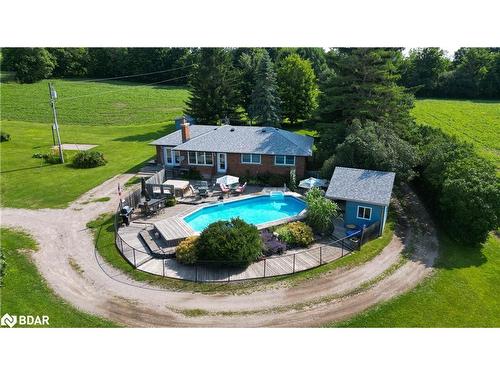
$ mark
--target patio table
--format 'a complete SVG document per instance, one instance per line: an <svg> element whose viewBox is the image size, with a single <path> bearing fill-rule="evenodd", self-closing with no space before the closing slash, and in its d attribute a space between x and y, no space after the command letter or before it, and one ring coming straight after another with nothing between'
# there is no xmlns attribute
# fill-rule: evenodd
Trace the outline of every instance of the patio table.
<svg viewBox="0 0 500 375"><path fill-rule="evenodd" d="M164 182L163 185L170 185L174 187L174 191L179 191L182 193L180 194L183 198L184 194L189 187L189 182L190 181L169 179Z"/></svg>

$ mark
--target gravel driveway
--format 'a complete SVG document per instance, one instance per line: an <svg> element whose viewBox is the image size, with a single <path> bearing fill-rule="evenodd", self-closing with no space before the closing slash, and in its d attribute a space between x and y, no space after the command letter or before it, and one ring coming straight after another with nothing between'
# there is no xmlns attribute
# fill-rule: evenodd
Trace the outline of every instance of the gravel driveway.
<svg viewBox="0 0 500 375"><path fill-rule="evenodd" d="M86 227L86 223L96 218L99 214L113 211L118 203L116 192L118 181L122 186L133 175L125 174L111 179L85 194L66 209L44 209L38 210L1 208L1 226L20 227L33 235L40 245L40 249L33 257L38 269L56 293L81 310L107 318L128 326L216 326L239 327L273 326L302 327L317 326L333 321L346 319L376 304L387 300L412 288L432 272L432 265L438 253L438 243L434 227L428 215L415 195L408 190L407 198L412 225L399 230L387 247L375 258L359 266L348 269L337 269L323 276L288 287L283 285L241 295L209 295L160 289L129 279L118 271L105 264L96 256L91 232ZM412 256L408 261L385 277L380 277L400 261L401 252L410 244L412 249ZM199 316L188 316L179 311L198 309L208 312ZM104 196L112 197L111 201L80 204ZM83 273L75 271L69 264L70 259L78 264ZM366 281L381 279L366 288Z"/></svg>

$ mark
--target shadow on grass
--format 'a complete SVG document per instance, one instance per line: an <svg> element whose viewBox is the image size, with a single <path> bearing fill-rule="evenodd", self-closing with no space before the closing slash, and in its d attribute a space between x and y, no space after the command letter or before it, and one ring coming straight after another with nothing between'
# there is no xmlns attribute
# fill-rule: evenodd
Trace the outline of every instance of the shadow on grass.
<svg viewBox="0 0 500 375"><path fill-rule="evenodd" d="M172 124L168 124L170 125L165 125L162 129L155 131L147 133L132 135L113 139L113 141L130 142L145 142L152 141L156 139L160 138L174 131L176 125Z"/></svg>
<svg viewBox="0 0 500 375"><path fill-rule="evenodd" d="M26 170L38 169L46 167L49 167L55 165L59 165L57 164L43 164L39 166L36 166L28 167L13 169L4 171L0 171L0 174L2 174L14 172Z"/></svg>

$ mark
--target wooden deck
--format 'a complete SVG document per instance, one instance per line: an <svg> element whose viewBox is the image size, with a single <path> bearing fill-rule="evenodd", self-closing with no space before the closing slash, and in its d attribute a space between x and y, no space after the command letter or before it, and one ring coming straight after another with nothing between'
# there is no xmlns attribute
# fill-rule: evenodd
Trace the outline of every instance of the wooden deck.
<svg viewBox="0 0 500 375"><path fill-rule="evenodd" d="M154 225L165 241L169 244L173 242L178 241L195 234L194 230L186 224L182 218L177 216L172 217L155 222Z"/></svg>
<svg viewBox="0 0 500 375"><path fill-rule="evenodd" d="M174 258L160 258L149 250L146 244L139 234L143 230L154 227L159 231L165 242L165 246L174 246L182 239L194 234L193 230L183 221L182 217L198 209L200 205L188 204L179 204L163 209L159 214L152 217L136 219L127 227L120 227L119 233L122 240L123 256L139 270L153 274L178 279L203 282L224 282L269 277L290 274L313 268L340 258L350 253L341 247L340 243L335 244L330 242L316 243L312 248L289 251L280 256L270 257L252 264L247 267L226 267L206 265L189 266L180 263ZM336 226L339 235L345 230L339 221ZM256 193L250 189L246 196ZM243 197L235 197L226 201L241 199ZM216 197L210 197L208 201L215 201ZM276 189L264 189L268 192Z"/></svg>

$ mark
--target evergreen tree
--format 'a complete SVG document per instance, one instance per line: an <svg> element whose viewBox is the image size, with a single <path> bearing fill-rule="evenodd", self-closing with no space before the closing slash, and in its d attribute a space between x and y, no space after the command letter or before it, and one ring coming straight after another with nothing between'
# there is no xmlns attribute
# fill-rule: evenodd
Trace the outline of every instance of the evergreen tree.
<svg viewBox="0 0 500 375"><path fill-rule="evenodd" d="M197 65L190 80L190 97L187 102L188 109L188 113L196 119L198 123L204 123L208 124L221 122L226 118L233 120L238 120L239 116L237 110L240 99L238 89L238 73L233 67L231 54L227 49L219 48L204 48L199 51L199 60Z"/></svg>
<svg viewBox="0 0 500 375"><path fill-rule="evenodd" d="M278 77L279 95L281 99L283 116L287 118L293 124L300 120L305 120L310 119L317 106L318 89L316 77L314 71L310 62L293 53L282 60L279 64L277 73Z"/></svg>
<svg viewBox="0 0 500 375"><path fill-rule="evenodd" d="M250 108L252 100L252 94L254 90L258 66L258 64L264 53L267 53L263 48L247 48L245 49L236 49L242 53L239 53L236 61L236 65L240 72L241 77L240 88L240 93L241 103L247 114L250 114Z"/></svg>
<svg viewBox="0 0 500 375"><path fill-rule="evenodd" d="M255 85L252 93L252 97L249 114L250 118L254 120L259 124L267 126L274 126L279 124L280 120L280 99L278 95L278 89L276 79L276 74L273 67L273 64L267 52L265 52L259 61L255 81Z"/></svg>
<svg viewBox="0 0 500 375"><path fill-rule="evenodd" d="M319 114L323 122L330 123L342 123L346 125L356 118L362 121L370 120L381 123L387 121L397 124L408 123L411 119L409 112L413 105L413 96L407 93L405 88L398 86L397 64L402 56L399 49L373 48L354 48L352 49L341 49L333 61L335 74L331 74L321 88L322 94L320 98L320 109Z"/></svg>

